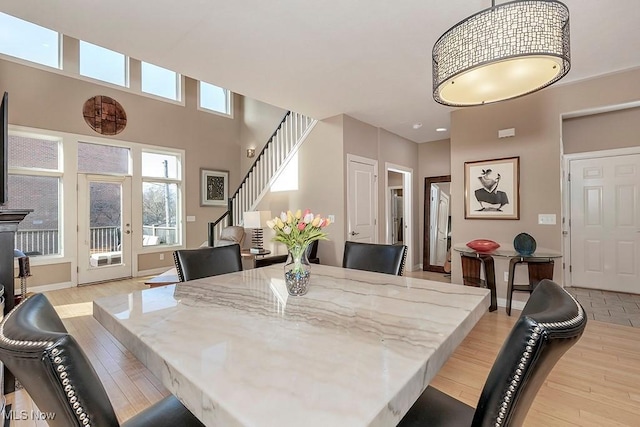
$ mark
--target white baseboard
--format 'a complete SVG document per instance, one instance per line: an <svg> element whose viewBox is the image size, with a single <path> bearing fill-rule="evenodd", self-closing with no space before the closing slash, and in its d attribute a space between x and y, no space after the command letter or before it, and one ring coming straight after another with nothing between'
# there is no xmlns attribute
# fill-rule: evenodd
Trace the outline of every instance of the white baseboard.
<svg viewBox="0 0 640 427"><path fill-rule="evenodd" d="M28 292L33 292L37 293L56 290L70 288L78 286L72 282L62 282L64 283L48 284L47 285L29 286L27 289ZM16 291L20 291L19 287L17 287Z"/></svg>
<svg viewBox="0 0 640 427"><path fill-rule="evenodd" d="M135 275L135 277L147 276L152 275L157 275L165 272L175 267L176 266L169 266L167 267L163 267L147 270L142 271L138 271Z"/></svg>
<svg viewBox="0 0 640 427"><path fill-rule="evenodd" d="M512 300L512 309L515 310L522 310L527 302L522 301ZM506 298L497 298L497 306L502 307L506 308Z"/></svg>

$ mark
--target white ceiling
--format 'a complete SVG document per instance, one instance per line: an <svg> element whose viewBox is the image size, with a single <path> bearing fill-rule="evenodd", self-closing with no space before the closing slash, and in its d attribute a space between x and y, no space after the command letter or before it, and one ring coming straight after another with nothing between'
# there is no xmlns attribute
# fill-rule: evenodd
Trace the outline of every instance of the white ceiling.
<svg viewBox="0 0 640 427"><path fill-rule="evenodd" d="M58 31L232 90L246 96L321 119L343 113L416 142L424 142L448 138L450 133L434 131L439 127L449 127L450 108L437 104L431 96L431 49L439 36L458 21L491 5L491 0L287 0L180 0L43 1L39 0L0 0L1 11ZM636 0L564 0L570 11L572 68L560 84L640 66L640 2ZM412 124L423 123L423 128L414 131Z"/></svg>

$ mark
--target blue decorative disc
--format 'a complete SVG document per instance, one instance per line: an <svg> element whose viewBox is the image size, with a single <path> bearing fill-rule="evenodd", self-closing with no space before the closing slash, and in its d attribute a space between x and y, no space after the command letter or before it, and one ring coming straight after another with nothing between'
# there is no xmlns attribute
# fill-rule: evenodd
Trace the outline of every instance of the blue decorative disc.
<svg viewBox="0 0 640 427"><path fill-rule="evenodd" d="M513 242L514 248L519 254L524 256L528 256L532 255L535 251L537 246L536 241L532 236L526 233L520 233L515 237Z"/></svg>

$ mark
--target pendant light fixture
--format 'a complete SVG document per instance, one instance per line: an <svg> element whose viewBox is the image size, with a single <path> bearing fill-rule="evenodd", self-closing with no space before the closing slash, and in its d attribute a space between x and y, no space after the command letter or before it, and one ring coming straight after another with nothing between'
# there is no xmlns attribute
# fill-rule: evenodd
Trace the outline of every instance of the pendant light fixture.
<svg viewBox="0 0 640 427"><path fill-rule="evenodd" d="M444 33L433 46L433 97L439 103L451 106L469 106L486 104L514 98L534 92L550 85L564 77L570 69L569 10L563 3L553 0L518 0L498 5L492 0L492 6L463 20Z"/></svg>

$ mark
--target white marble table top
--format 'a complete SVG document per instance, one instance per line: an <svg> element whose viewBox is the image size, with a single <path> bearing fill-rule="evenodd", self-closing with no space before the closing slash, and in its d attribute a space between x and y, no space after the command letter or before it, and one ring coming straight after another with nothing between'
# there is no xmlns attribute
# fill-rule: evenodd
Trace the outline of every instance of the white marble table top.
<svg viewBox="0 0 640 427"><path fill-rule="evenodd" d="M102 298L94 301L94 317L140 360L207 426L333 426L395 426L436 373L489 307L489 291L485 289L320 265L312 266L310 291L303 297L287 296L281 264L267 267Z"/></svg>

